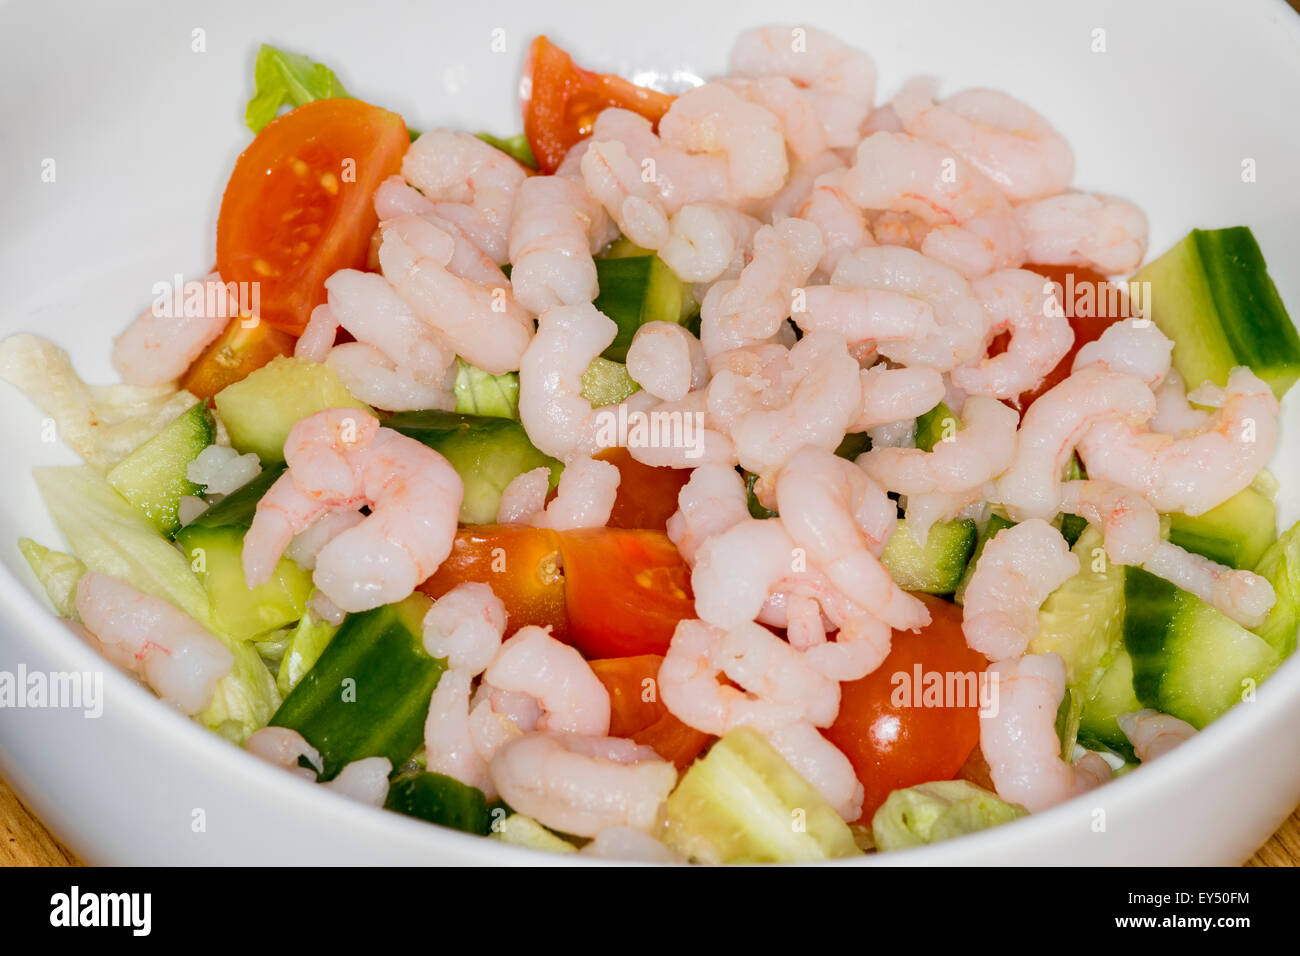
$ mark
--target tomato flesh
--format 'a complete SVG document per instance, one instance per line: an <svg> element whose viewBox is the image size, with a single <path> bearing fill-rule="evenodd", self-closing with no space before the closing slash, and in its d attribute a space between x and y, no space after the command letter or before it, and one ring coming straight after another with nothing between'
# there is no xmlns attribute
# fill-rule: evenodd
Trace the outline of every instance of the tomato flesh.
<svg viewBox="0 0 1300 956"><path fill-rule="evenodd" d="M962 611L956 605L928 595L916 594L929 608L933 621L919 633L894 631L891 653L876 671L857 681L843 683L840 711L834 723L822 733L847 756L866 792L860 821L868 822L891 791L930 781L951 779L963 768L979 740L978 693L971 693L961 702L940 695L938 707L924 692L930 675L937 675L942 687L958 681L948 681L948 675L976 675L962 684L969 689L988 666L985 658L967 647L961 628Z"/></svg>
<svg viewBox="0 0 1300 956"><path fill-rule="evenodd" d="M669 712L659 697L657 684L658 672L664 657L649 654L591 661L590 666L609 692L611 707L610 735L629 739L652 748L661 757L673 763L680 769L685 769L704 748L713 737L685 724Z"/></svg>
<svg viewBox="0 0 1300 956"><path fill-rule="evenodd" d="M202 352L180 379L180 387L203 399L210 398L226 386L241 380L276 357L292 355L296 340L293 336L262 321L250 322L249 316L233 318L219 337Z"/></svg>
<svg viewBox="0 0 1300 956"><path fill-rule="evenodd" d="M332 99L309 102L270 122L238 158L223 197L217 231L218 271L225 282L256 283L260 318L294 335L302 333L312 309L325 300L324 280L341 268L365 269L371 237L378 223L371 196L381 181L398 171L410 139L401 116L354 99Z"/></svg>
<svg viewBox="0 0 1300 956"><path fill-rule="evenodd" d="M679 492L689 479L690 470L649 466L634 459L624 447L609 449L597 455L598 459L612 463L619 469L620 478L615 501L607 525L611 528L665 530L668 518L677 510Z"/></svg>

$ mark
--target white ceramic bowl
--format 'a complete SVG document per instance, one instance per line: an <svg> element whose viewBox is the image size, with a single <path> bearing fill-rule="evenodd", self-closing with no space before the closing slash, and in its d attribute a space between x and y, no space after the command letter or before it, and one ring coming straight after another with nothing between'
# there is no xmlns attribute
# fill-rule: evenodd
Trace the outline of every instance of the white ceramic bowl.
<svg viewBox="0 0 1300 956"><path fill-rule="evenodd" d="M0 60L8 65L0 97L5 139L0 159L0 333L35 330L66 346L90 380L110 381L109 341L150 298L150 286L179 272L197 276L214 261L214 220L225 177L249 136L241 124L255 48L268 40L335 66L352 93L401 111L416 129L439 125L517 132L515 90L523 52L532 35L546 31L588 64L625 73L719 72L738 29L799 14L872 52L880 69L879 100L917 73L940 76L946 90L981 84L1006 89L1045 113L1075 145L1079 185L1130 197L1148 212L1157 253L1194 226L1250 225L1261 242L1284 300L1300 316L1300 180L1293 174L1300 138L1300 21L1282 2L923 2L756 0L743 6L662 0L650 5L499 0L489 5L403 2L90 2L76 4L0 3ZM536 855L359 806L262 764L185 720L114 671L107 672L104 716L89 720L72 710L0 710L0 772L70 848L97 864L378 863L539 863ZM922 850L865 859L865 863L1203 864L1240 862L1266 840L1300 798L1300 659L1293 659L1262 687L1256 702L1238 708L1177 752L1085 798L1013 825ZM71 452L40 441L40 415L8 386L0 386L0 481L6 492L0 527L0 670L99 670L98 658L53 620L13 542L21 534L55 546L60 540L30 480L30 466L74 461ZM1288 404L1275 470L1283 481L1280 516L1288 526L1300 515L1300 412L1296 392ZM490 52L496 28L504 30L506 53ZM1245 159L1255 160L1256 182L1241 181ZM56 182L42 182L44 160L55 160Z"/></svg>

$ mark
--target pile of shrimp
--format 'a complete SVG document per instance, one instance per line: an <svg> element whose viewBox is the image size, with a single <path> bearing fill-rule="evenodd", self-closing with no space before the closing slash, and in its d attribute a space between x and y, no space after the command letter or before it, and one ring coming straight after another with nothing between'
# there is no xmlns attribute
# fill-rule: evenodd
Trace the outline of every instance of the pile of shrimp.
<svg viewBox="0 0 1300 956"><path fill-rule="evenodd" d="M692 469L667 532L691 567L697 618L679 624L657 678L663 703L687 725L716 736L743 725L759 730L847 821L861 813L864 790L847 758L819 732L837 719L841 683L870 675L889 655L893 631L925 628L927 607L892 581L879 556L893 533L925 537L933 523L960 516L985 521L995 505L1017 523L987 542L965 590L963 632L1002 684L1000 708L981 718L981 745L999 795L1037 811L1104 781L1111 770L1096 754L1065 760L1052 724L1066 687L1059 656L1027 654L1043 600L1080 568L1059 530L1059 515L1080 515L1103 530L1107 558L1169 579L1248 627L1260 623L1275 599L1267 580L1191 555L1160 537L1160 513L1201 514L1248 486L1274 453L1279 407L1268 387L1247 368L1234 369L1223 388L1197 391L1198 409L1170 365L1171 342L1144 318L1121 321L1078 352L1069 375L1020 415L1007 402L1037 387L1070 351L1074 336L1050 282L1025 264L1084 267L1108 276L1132 273L1147 251L1146 217L1129 201L1073 188L1074 159L1066 139L1028 105L992 89L939 93L917 82L877 105L873 59L827 32L774 25L741 34L725 75L679 95L657 126L628 110L606 108L553 175L534 175L473 135L437 129L415 140L398 175L378 187L378 272L339 271L297 345L297 356L333 365L355 395L381 409L451 408L455 356L493 373L519 372L519 416L535 446L566 464L552 503L544 469L518 476L502 497L501 522L561 528L600 527L608 521L620 474L602 460L602 413L581 396L582 372L614 341L616 324L598 310L595 256L620 234L657 253L701 302L700 335L664 321L643 325L628 348L627 369L642 388L624 403L628 412L697 414L704 425L704 449L629 447L644 464ZM548 826L653 858L662 849L646 842L677 779L673 766L632 742L609 737L609 695L578 652L535 626L508 633L503 605L487 585L461 585L436 602L423 625L426 648L449 665L431 700L425 737L429 767L473 785ZM287 470L259 506L243 552L249 584L263 580L286 549L312 563L322 614L364 609L403 598L448 555L462 488L446 460L351 408L300 421L286 444ZM223 325L226 313L179 328L137 327L117 345L123 370L171 333L177 373ZM1157 756L1192 732L1164 714L1137 713L1124 724L1142 754ZM915 447L916 418L944 401L962 425L928 452ZM260 749L294 767L306 743L273 739ZM872 447L854 461L834 454L847 435L866 432ZM742 471L755 475L754 494L776 517L751 518ZM1061 478L1076 451L1089 477Z"/></svg>

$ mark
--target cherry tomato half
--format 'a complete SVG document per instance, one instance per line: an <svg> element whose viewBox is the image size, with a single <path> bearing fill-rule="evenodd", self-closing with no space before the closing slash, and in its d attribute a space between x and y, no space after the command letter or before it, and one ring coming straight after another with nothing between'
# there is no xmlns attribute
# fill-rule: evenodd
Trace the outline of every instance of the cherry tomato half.
<svg viewBox="0 0 1300 956"><path fill-rule="evenodd" d="M619 469L620 478L615 501L606 527L612 528L664 530L668 519L678 508L678 493L690 477L690 470L650 466L639 462L630 455L626 448L611 448L597 455L598 459L612 463Z"/></svg>
<svg viewBox="0 0 1300 956"><path fill-rule="evenodd" d="M592 669L610 693L611 713L610 736L631 738L634 742L652 747L658 755L684 770L713 737L685 724L669 712L658 696L657 677L663 658L657 654L596 660L589 662Z"/></svg>

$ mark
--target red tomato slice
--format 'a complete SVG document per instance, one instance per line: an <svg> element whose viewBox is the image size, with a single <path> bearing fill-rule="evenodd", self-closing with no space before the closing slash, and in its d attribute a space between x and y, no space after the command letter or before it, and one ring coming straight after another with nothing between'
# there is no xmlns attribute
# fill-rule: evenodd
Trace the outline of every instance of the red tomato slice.
<svg viewBox="0 0 1300 956"><path fill-rule="evenodd" d="M949 675L977 675L965 685L971 687L988 664L983 656L967 648L961 629L962 610L954 604L923 594L915 595L927 603L933 622L919 633L894 632L891 653L877 670L861 680L842 684L842 702L836 722L822 733L847 755L866 791L861 821L868 822L891 791L934 780L952 779L963 767L979 740L978 693L970 695L961 707L952 700L939 699L940 707L924 696L927 675L936 674L946 687Z"/></svg>
<svg viewBox="0 0 1300 956"><path fill-rule="evenodd" d="M604 529L567 531L559 535L569 627L568 640L590 659L665 653L678 622L695 616L689 569L668 537L659 531Z"/></svg>
<svg viewBox="0 0 1300 956"><path fill-rule="evenodd" d="M270 122L238 158L223 197L217 229L218 271L224 281L257 283L262 319L294 335L300 334L313 308L325 300L324 280L343 267L365 269L371 236L378 224L371 197L380 182L398 171L410 138L401 116L354 99L332 99L309 102Z"/></svg>
<svg viewBox="0 0 1300 956"><path fill-rule="evenodd" d="M612 463L619 469L620 477L616 498L607 526L611 528L665 530L668 518L677 510L679 492L689 478L691 470L649 466L635 460L625 448L611 448L597 455L598 459Z"/></svg>
<svg viewBox="0 0 1300 956"><path fill-rule="evenodd" d="M589 662L593 671L610 693L611 709L610 736L630 738L637 743L652 747L658 755L684 770L713 738L683 723L669 712L658 696L657 677L663 658L657 654L597 660Z"/></svg>
<svg viewBox="0 0 1300 956"><path fill-rule="evenodd" d="M292 335L271 326L268 322L258 321L249 327L247 317L233 318L221 335L199 355L180 379L180 387L203 399L209 398L228 385L241 380L276 357L292 355L296 339Z"/></svg>
<svg viewBox="0 0 1300 956"><path fill-rule="evenodd" d="M450 555L432 576L420 585L420 590L436 599L461 582L487 583L506 607L508 634L526 625L551 626L554 637L565 639L567 631L564 575L561 569L559 539L555 531L527 527L473 526L458 530Z"/></svg>
<svg viewBox="0 0 1300 956"><path fill-rule="evenodd" d="M542 173L554 173L570 148L591 132L596 117L604 108L615 107L631 110L657 123L676 97L636 85L615 75L595 73L578 67L567 53L542 36L537 36L531 47L521 83L521 94L525 134Z"/></svg>

